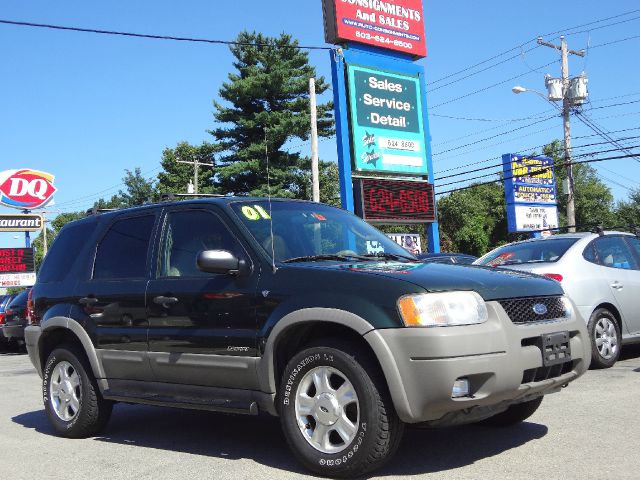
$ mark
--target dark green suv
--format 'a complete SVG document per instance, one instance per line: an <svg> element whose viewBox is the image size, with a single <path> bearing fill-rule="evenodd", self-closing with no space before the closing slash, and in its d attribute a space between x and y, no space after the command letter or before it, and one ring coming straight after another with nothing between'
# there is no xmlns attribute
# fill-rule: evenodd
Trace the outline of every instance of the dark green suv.
<svg viewBox="0 0 640 480"><path fill-rule="evenodd" d="M280 416L286 440L299 461L318 474L336 477L358 476L382 465L397 450L405 423L443 426L477 422L501 426L522 421L536 410L545 394L556 392L586 371L591 356L584 324L556 281L532 275L484 268L421 263L370 225L342 210L310 202L226 197L159 204L94 215L67 225L59 234L43 264L29 298L26 340L30 358L43 379L44 404L52 425L63 437L93 436L105 426L114 402L133 402L255 415L261 411Z"/></svg>

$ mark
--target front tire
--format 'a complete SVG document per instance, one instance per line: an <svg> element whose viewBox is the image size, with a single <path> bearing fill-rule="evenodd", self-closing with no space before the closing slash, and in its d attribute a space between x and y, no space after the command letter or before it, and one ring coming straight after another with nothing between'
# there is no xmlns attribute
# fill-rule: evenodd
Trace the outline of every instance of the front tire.
<svg viewBox="0 0 640 480"><path fill-rule="evenodd" d="M282 426L288 445L300 462L310 470L323 476L344 478L358 476L379 468L393 456L401 440L404 425L398 418L378 366L367 352L350 343L326 340L315 346L309 346L295 355L286 366L282 379L279 400L279 407Z"/></svg>
<svg viewBox="0 0 640 480"><path fill-rule="evenodd" d="M535 413L541 404L544 397L542 396L535 399L525 402L512 405L505 411L481 421L477 423L480 425L494 427L507 427L515 425L522 422Z"/></svg>
<svg viewBox="0 0 640 480"><path fill-rule="evenodd" d="M615 316L608 310L603 307L594 311L589 321L588 328L591 344L592 355L591 368L596 369L610 368L615 364L620 355L620 347L621 339L620 328Z"/></svg>
<svg viewBox="0 0 640 480"><path fill-rule="evenodd" d="M46 414L58 434L70 438L83 438L92 436L102 430L110 418L113 403L102 398L87 360L83 353L73 346L63 346L54 350L48 357L43 374L43 396Z"/></svg>

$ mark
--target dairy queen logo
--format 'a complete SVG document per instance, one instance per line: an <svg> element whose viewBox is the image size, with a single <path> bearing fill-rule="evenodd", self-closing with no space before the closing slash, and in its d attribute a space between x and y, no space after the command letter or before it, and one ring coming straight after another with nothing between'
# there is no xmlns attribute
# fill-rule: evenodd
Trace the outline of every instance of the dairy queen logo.
<svg viewBox="0 0 640 480"><path fill-rule="evenodd" d="M51 174L39 171L27 169L0 171L0 203L9 207L23 209L33 209L43 207L51 201L56 189L53 183L55 177Z"/></svg>

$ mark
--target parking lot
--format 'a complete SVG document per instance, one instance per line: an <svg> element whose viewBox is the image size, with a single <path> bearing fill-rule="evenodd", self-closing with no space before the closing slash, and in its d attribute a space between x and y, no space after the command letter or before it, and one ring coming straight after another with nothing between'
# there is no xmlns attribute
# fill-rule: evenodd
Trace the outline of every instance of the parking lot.
<svg viewBox="0 0 640 480"><path fill-rule="evenodd" d="M306 472L292 459L276 419L265 417L248 417L132 405L118 405L103 436L84 440L69 440L55 437L43 411L40 395L40 381L26 355L13 352L0 353L0 470L4 479L74 479L303 478ZM436 479L522 478L535 479L637 479L640 464L634 447L640 442L640 418L636 411L640 390L640 346L623 349L623 359L609 370L591 371L560 394L548 396L539 411L527 422L515 428L500 430L469 426L443 430L408 429L398 453L388 466L376 473L376 478L414 477Z"/></svg>

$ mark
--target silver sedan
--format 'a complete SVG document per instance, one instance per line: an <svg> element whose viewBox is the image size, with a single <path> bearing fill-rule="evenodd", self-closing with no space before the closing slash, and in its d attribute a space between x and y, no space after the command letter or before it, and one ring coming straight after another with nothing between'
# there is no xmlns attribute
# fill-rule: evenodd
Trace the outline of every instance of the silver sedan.
<svg viewBox="0 0 640 480"><path fill-rule="evenodd" d="M525 271L546 276L560 282L563 288L587 323L592 345L592 367L609 368L619 359L621 344L640 342L640 238L631 234L620 232L602 232L598 233L585 233L563 234L517 242L497 248L475 261L473 264Z"/></svg>

